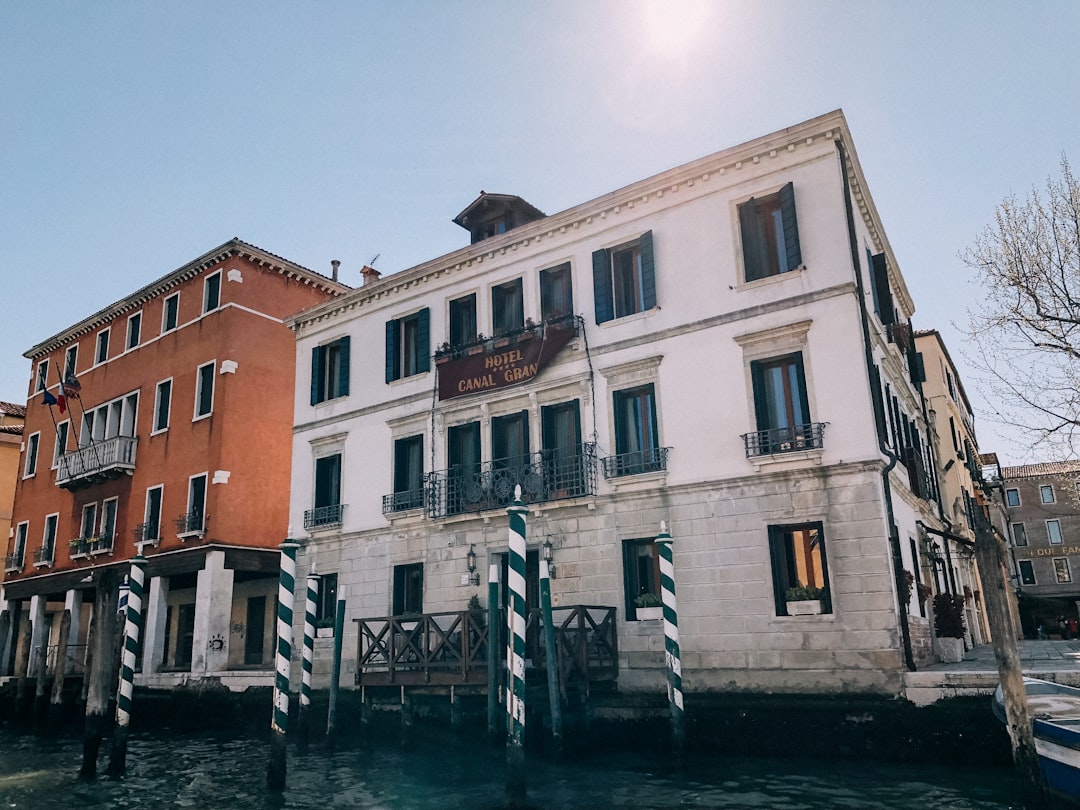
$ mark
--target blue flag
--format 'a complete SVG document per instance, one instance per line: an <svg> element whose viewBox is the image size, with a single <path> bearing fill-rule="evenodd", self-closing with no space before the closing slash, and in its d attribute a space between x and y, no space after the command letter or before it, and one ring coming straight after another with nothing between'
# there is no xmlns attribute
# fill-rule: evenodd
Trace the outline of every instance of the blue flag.
<svg viewBox="0 0 1080 810"><path fill-rule="evenodd" d="M58 402L57 398L53 395L46 389L43 394L43 403L49 406L57 404Z"/></svg>

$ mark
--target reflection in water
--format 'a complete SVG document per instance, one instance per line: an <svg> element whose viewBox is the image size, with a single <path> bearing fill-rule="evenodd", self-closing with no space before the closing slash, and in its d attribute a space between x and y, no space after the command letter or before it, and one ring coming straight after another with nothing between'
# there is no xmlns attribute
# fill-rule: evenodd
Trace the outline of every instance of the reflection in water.
<svg viewBox="0 0 1080 810"><path fill-rule="evenodd" d="M470 743L443 744L419 740L406 751L391 745L342 747L330 754L315 747L304 757L289 751L288 789L279 797L264 789L269 747L265 740L221 735L182 735L163 732L135 734L130 738L127 777L83 783L76 778L81 760L81 741L75 738L52 740L0 731L0 810L121 810L177 808L244 810L250 808L436 808L450 810L504 806L503 751ZM770 810L902 808L958 810L1021 807L1018 786L1008 769L972 769L856 762L724 758L714 755L691 756L681 769L642 752L590 755L562 765L532 756L528 762L529 805L540 808L766 808ZM103 746L101 773L107 760L108 745Z"/></svg>

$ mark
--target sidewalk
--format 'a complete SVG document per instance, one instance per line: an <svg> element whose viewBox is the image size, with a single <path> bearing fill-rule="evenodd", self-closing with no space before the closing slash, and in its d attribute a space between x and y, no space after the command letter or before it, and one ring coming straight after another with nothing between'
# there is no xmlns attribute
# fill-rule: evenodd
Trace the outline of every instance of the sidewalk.
<svg viewBox="0 0 1080 810"><path fill-rule="evenodd" d="M1073 672L1080 673L1080 640L1063 641L1059 640L1024 640L1019 643L1021 665L1026 675L1029 668L1043 672ZM988 672L997 673L997 664L992 644L984 644L967 651L962 662L955 664L944 664L938 663L920 668L920 671L947 672Z"/></svg>

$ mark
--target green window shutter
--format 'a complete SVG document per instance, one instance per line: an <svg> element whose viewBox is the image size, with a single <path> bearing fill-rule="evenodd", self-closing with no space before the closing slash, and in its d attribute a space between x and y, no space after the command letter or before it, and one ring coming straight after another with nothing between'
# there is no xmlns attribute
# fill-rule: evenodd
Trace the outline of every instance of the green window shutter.
<svg viewBox="0 0 1080 810"><path fill-rule="evenodd" d="M616 455L626 452L628 443L627 434L626 399L622 392L617 391L613 393L614 425L615 431L615 449Z"/></svg>
<svg viewBox="0 0 1080 810"><path fill-rule="evenodd" d="M918 385L925 382L926 378L925 371L925 366L922 352L914 352L909 355L911 377L913 384Z"/></svg>
<svg viewBox="0 0 1080 810"><path fill-rule="evenodd" d="M757 432L771 429L765 385L763 366L760 361L751 361L750 367L755 409L756 425Z"/></svg>
<svg viewBox="0 0 1080 810"><path fill-rule="evenodd" d="M793 270L802 264L801 248L799 238L796 213L793 183L790 182L779 191L781 206L781 216L783 225L788 269Z"/></svg>
<svg viewBox="0 0 1080 810"><path fill-rule="evenodd" d="M425 308L418 313L418 354L416 367L418 373L428 372L430 368L431 353L430 342L430 310Z"/></svg>
<svg viewBox="0 0 1080 810"><path fill-rule="evenodd" d="M745 277L746 281L753 281L765 277L767 270L767 263L765 255L765 235L761 218L756 201L752 198L738 207L739 215Z"/></svg>
<svg viewBox="0 0 1080 810"><path fill-rule="evenodd" d="M639 242L639 252L642 275L642 292L643 310L649 310L656 307L655 267L652 230L642 233Z"/></svg>
<svg viewBox="0 0 1080 810"><path fill-rule="evenodd" d="M802 352L796 352L794 358L798 388L798 394L804 420L807 425L812 422L808 401L808 395L805 377L803 357Z"/></svg>
<svg viewBox="0 0 1080 810"><path fill-rule="evenodd" d="M611 280L611 265L610 250L601 248L593 253L594 305L597 325L614 319L614 307Z"/></svg>
<svg viewBox="0 0 1080 810"><path fill-rule="evenodd" d="M398 379L398 370L400 366L398 355L398 322L395 320L390 320L386 322L386 346L385 369L385 381L388 383Z"/></svg>
<svg viewBox="0 0 1080 810"><path fill-rule="evenodd" d="M312 351L310 394L310 404L314 405L321 401L320 392L320 387L322 376L322 367L324 347L320 346L315 346Z"/></svg>
<svg viewBox="0 0 1080 810"><path fill-rule="evenodd" d="M871 267L872 285L874 292L875 309L883 325L890 325L895 322L893 301L888 277L886 257L884 252L871 256Z"/></svg>
<svg viewBox="0 0 1080 810"><path fill-rule="evenodd" d="M349 393L350 347L350 336L345 336L338 341L339 345L339 357L338 390L335 396L347 396Z"/></svg>
<svg viewBox="0 0 1080 810"><path fill-rule="evenodd" d="M876 365L872 365L870 377L874 413L878 436L882 444L887 444L888 440L888 434L885 416L882 401L882 387L880 371Z"/></svg>
<svg viewBox="0 0 1080 810"><path fill-rule="evenodd" d="M769 536L770 556L775 604L777 615L788 615L785 594L788 586L786 560L787 556L785 539L783 531L775 527L770 526L768 530Z"/></svg>

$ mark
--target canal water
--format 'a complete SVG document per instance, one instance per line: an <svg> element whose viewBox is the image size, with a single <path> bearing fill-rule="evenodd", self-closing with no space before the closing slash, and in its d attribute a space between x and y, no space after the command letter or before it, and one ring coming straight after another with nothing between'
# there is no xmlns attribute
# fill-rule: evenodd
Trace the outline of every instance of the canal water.
<svg viewBox="0 0 1080 810"><path fill-rule="evenodd" d="M0 810L114 810L179 808L237 810L276 808L324 810L353 808L466 810L505 807L504 752L485 745L419 739L405 749L393 744L340 746L332 753L314 745L306 756L289 749L288 787L284 794L269 794L264 785L269 742L251 737L218 734L136 733L129 739L128 774L118 780L104 775L109 750L105 741L97 780L80 782L81 740L73 737L54 739L14 733L0 729ZM650 751L579 754L567 763L529 757L527 805L538 808L704 808L790 810L901 808L924 810L1021 808L1019 786L1011 770L798 759L757 759L691 754L680 767Z"/></svg>

